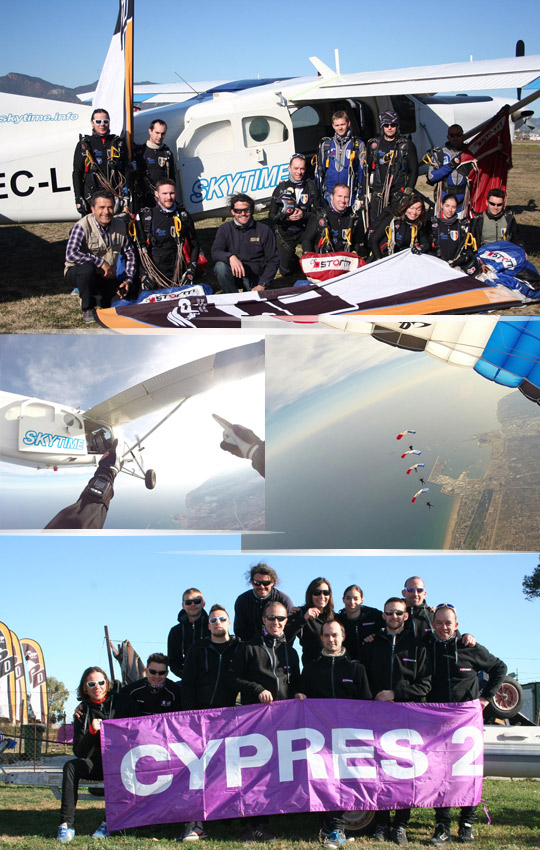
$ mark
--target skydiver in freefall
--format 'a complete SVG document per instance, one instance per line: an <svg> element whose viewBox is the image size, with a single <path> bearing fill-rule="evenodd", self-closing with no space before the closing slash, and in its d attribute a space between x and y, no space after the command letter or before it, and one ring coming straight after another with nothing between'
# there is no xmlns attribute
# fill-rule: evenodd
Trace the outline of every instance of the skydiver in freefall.
<svg viewBox="0 0 540 850"><path fill-rule="evenodd" d="M426 504L426 506L428 507L429 511L433 506L431 502L427 501Z"/></svg>
<svg viewBox="0 0 540 850"><path fill-rule="evenodd" d="M419 482L423 485L425 484L425 480L421 477L420 479L419 477Z"/></svg>

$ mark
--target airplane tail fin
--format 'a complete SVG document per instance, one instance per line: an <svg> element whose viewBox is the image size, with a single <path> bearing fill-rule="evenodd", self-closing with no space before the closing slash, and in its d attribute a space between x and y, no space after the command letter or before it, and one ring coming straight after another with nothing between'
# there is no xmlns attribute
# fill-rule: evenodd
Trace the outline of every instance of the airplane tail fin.
<svg viewBox="0 0 540 850"><path fill-rule="evenodd" d="M111 120L111 132L120 135L125 135L130 155L131 151L133 103L133 28L134 0L120 0L118 17L114 33L93 99L93 108L104 108L109 112Z"/></svg>

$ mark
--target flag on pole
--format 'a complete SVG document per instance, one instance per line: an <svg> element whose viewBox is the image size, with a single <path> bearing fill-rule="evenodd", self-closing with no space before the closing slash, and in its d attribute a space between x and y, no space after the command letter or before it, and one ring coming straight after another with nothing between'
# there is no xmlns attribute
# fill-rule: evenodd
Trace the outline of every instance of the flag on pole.
<svg viewBox="0 0 540 850"><path fill-rule="evenodd" d="M467 145L468 150L476 162L478 170L471 193L471 206L476 213L485 212L487 205L487 198L490 191L496 188L506 189L508 172L512 167L511 144L508 108L503 108Z"/></svg>
<svg viewBox="0 0 540 850"><path fill-rule="evenodd" d="M27 667L30 683L30 705L37 721L43 723L47 723L48 707L48 703L46 685L46 673L43 653L40 644L36 641L32 639L21 639L21 644Z"/></svg>
<svg viewBox="0 0 540 850"><path fill-rule="evenodd" d="M23 651L19 639L15 633L11 631L12 644L14 663L14 684L15 710L14 719L22 725L28 724L27 695L27 687Z"/></svg>
<svg viewBox="0 0 540 850"><path fill-rule="evenodd" d="M0 717L5 718L12 722L15 714L15 688L14 679L15 661L13 655L13 649L10 629L2 622L0 622Z"/></svg>
<svg viewBox="0 0 540 850"><path fill-rule="evenodd" d="M114 33L93 99L93 108L105 108L109 113L111 121L110 127L112 133L125 136L129 154L131 155L132 143L133 64L133 26L134 0L120 0L118 17Z"/></svg>

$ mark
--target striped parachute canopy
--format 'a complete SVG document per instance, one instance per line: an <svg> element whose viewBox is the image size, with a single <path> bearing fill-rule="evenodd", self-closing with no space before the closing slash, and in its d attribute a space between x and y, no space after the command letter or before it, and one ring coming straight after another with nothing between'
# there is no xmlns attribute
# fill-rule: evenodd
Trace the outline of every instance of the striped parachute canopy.
<svg viewBox="0 0 540 850"><path fill-rule="evenodd" d="M362 320L334 318L322 321L325 325L347 332L366 334L389 345L412 351L422 351L438 359L453 365L469 367L485 378L507 387L519 389L528 399L540 404L540 320L533 318L474 317L461 320L451 319L439 319L434 321L366 322Z"/></svg>

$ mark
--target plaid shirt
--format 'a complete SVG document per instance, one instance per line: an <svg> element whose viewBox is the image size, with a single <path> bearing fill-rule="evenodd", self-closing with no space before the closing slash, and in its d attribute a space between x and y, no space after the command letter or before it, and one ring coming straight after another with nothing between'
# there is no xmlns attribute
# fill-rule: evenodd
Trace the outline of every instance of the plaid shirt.
<svg viewBox="0 0 540 850"><path fill-rule="evenodd" d="M73 264L80 265L84 263L92 263L99 268L104 264L104 258L82 251L81 247L85 238L84 231L80 223L76 223L73 227L69 236L66 249L66 261ZM131 283L135 273L136 261L133 247L130 241L126 239L123 250L126 261L126 278ZM108 230L100 225L100 224L94 216L94 220L100 233L103 238L106 245L109 246L110 242Z"/></svg>

